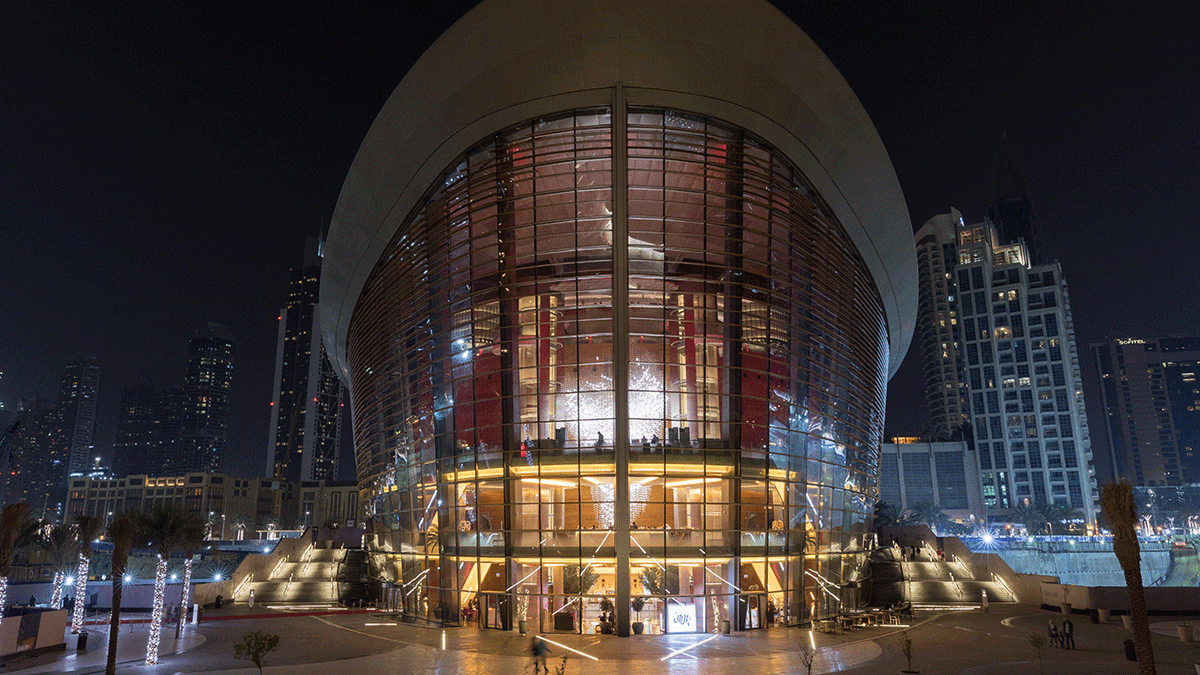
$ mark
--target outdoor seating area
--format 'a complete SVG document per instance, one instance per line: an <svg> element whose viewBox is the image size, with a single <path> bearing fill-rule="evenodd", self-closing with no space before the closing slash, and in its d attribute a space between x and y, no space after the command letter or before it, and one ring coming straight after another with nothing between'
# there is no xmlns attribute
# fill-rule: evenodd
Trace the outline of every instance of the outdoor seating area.
<svg viewBox="0 0 1200 675"><path fill-rule="evenodd" d="M832 633L847 632L858 629L872 627L901 625L905 620L911 620L913 616L912 603L901 603L894 607L848 612L832 617L814 622L814 628L818 631L824 633Z"/></svg>

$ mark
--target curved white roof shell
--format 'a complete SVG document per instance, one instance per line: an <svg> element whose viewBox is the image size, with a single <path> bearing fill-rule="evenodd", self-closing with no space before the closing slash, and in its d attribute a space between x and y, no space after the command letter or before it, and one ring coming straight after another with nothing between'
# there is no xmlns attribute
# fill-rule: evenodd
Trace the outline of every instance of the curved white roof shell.
<svg viewBox="0 0 1200 675"><path fill-rule="evenodd" d="M337 368L348 380L345 351L348 328L361 289L392 236L434 180L458 156L497 130L538 116L577 107L610 105L615 85L621 84L628 105L665 107L712 116L739 125L780 149L806 174L855 242L878 288L886 316L890 347L889 376L898 368L912 338L917 306L917 280L914 240L905 202L889 158L867 113L832 63L796 25L764 0L487 0L465 15L430 47L395 89L366 136L344 184L325 246L321 294L321 329Z"/></svg>

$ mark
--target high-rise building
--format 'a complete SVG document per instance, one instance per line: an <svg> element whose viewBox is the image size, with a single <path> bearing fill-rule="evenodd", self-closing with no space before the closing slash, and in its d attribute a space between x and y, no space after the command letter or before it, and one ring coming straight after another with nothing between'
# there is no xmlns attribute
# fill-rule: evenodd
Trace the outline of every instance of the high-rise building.
<svg viewBox="0 0 1200 675"><path fill-rule="evenodd" d="M221 468L227 437L228 407L233 365L234 341L229 329L220 324L209 323L198 331L189 341L189 359L182 392L183 411L179 436L166 467L173 474L192 472L218 472Z"/></svg>
<svg viewBox="0 0 1200 675"><path fill-rule="evenodd" d="M916 234L919 284L917 336L926 382L926 396L930 421L928 437L935 440L960 439L969 420L967 392L960 349L958 305L954 292L953 272L957 258L957 234L963 223L961 214L953 208L950 213L932 217Z"/></svg>
<svg viewBox="0 0 1200 675"><path fill-rule="evenodd" d="M377 556L389 560L386 599L409 615L458 617L463 604L478 600L485 626L506 629L527 620L536 631L588 629L598 623L598 598L611 596L616 633L629 635L632 596L645 599L652 633L759 629L770 606L786 624L796 625L854 608L872 540L886 380L899 365L914 329L918 285L912 229L891 163L866 112L836 69L808 37L765 1L691 2L660 0L548 3L537 0L485 0L442 36L411 69L375 120L349 172L335 213L323 261L320 322L337 372L350 385L359 482Z"/></svg>
<svg viewBox="0 0 1200 675"><path fill-rule="evenodd" d="M1034 210L1023 170L1012 148L1008 138L1004 135L997 157L994 175L994 195L989 210L989 217L996 229L999 241L1007 243L1023 242L1027 248L1030 264L1039 265L1050 262L1046 255L1042 232Z"/></svg>
<svg viewBox="0 0 1200 675"><path fill-rule="evenodd" d="M893 505L901 512L926 504L941 506L948 519L968 526L982 523L987 519L983 503L977 454L966 440L928 442L918 439L906 438L883 444L879 484L879 500Z"/></svg>
<svg viewBox="0 0 1200 675"><path fill-rule="evenodd" d="M1024 503L1065 505L1082 510L1089 524L1094 524L1097 495L1080 373L1066 284L1058 264L1030 265L1027 247L1021 242L1002 243L989 222L963 226L953 212L944 222L959 221L955 263L949 271L955 282L940 292L957 306L959 357L965 377L968 406L980 471L984 501L991 514ZM937 378L930 386L951 385L949 391L959 387L954 369L926 370L934 379L948 373L949 383Z"/></svg>
<svg viewBox="0 0 1200 675"><path fill-rule="evenodd" d="M65 474L59 471L56 465L52 465L57 494L65 498L67 475L84 475L92 465L93 455L94 434L97 417L98 396L100 385L100 370L97 359L93 357L75 357L68 361L61 382L57 411L59 415L58 437L61 457L66 470Z"/></svg>
<svg viewBox="0 0 1200 675"><path fill-rule="evenodd" d="M137 474L160 475L165 463L164 446L162 434L162 412L161 398L148 375L143 373L134 387L126 386L122 390L114 450L113 466L115 474L119 476Z"/></svg>
<svg viewBox="0 0 1200 675"><path fill-rule="evenodd" d="M1123 476L1138 486L1178 486L1200 482L1200 462L1197 453L1200 446L1200 336L1166 338L1119 338L1092 346L1100 378L1109 444L1112 451L1114 475Z"/></svg>
<svg viewBox="0 0 1200 675"><path fill-rule="evenodd" d="M57 477L65 474L66 470L58 439L59 421L58 411L49 400L39 397L32 401L22 400L18 407L18 419L22 422L17 436L13 441L12 465L8 472L8 482L7 503L25 501L30 505L32 514L38 517L57 517L61 512L62 494L56 491Z"/></svg>
<svg viewBox="0 0 1200 675"><path fill-rule="evenodd" d="M341 384L333 369L316 326L320 307L319 298L321 255L318 238L308 237L303 265L292 269L287 304L280 312L275 377L267 458L267 474L279 480L296 481L330 480L337 478L340 436Z"/></svg>

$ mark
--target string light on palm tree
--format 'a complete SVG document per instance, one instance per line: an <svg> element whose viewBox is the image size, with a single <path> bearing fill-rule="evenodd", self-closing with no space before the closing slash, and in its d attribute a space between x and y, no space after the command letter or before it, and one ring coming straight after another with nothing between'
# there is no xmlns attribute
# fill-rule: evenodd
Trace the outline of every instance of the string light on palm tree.
<svg viewBox="0 0 1200 675"><path fill-rule="evenodd" d="M100 519L92 516L78 515L76 519L75 527L79 545L78 567L75 578L75 602L73 610L71 632L77 634L83 630L84 611L86 604L86 595L90 562L93 551L91 545L98 536L102 526Z"/></svg>

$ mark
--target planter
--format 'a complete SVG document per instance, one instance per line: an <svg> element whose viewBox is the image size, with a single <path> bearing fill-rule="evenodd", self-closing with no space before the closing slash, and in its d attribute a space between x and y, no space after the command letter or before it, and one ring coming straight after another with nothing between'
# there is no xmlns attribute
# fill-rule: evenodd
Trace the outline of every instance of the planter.
<svg viewBox="0 0 1200 675"><path fill-rule="evenodd" d="M600 623L600 629L602 634L610 635L614 633L614 628L612 623L606 621Z"/></svg>
<svg viewBox="0 0 1200 675"><path fill-rule="evenodd" d="M1100 623L1107 623L1111 618L1111 610L1107 609L1098 609L1098 615Z"/></svg>
<svg viewBox="0 0 1200 675"><path fill-rule="evenodd" d="M1192 642L1194 637L1194 630L1192 626L1187 624L1181 624L1177 625L1178 638L1183 642Z"/></svg>
<svg viewBox="0 0 1200 675"><path fill-rule="evenodd" d="M1072 612L1072 603L1060 603L1060 608L1063 615L1068 617Z"/></svg>
<svg viewBox="0 0 1200 675"><path fill-rule="evenodd" d="M522 619L518 621L519 634L523 636L527 634L527 620Z"/></svg>
<svg viewBox="0 0 1200 675"><path fill-rule="evenodd" d="M724 635L730 635L730 622L727 620L722 620L720 625L721 627L721 633Z"/></svg>
<svg viewBox="0 0 1200 675"><path fill-rule="evenodd" d="M644 630L644 623L639 621L631 623L631 627L634 635L639 635L643 634Z"/></svg>
<svg viewBox="0 0 1200 675"><path fill-rule="evenodd" d="M1132 620L1132 616L1128 614L1121 615L1121 617L1124 628L1131 630L1133 629Z"/></svg>

